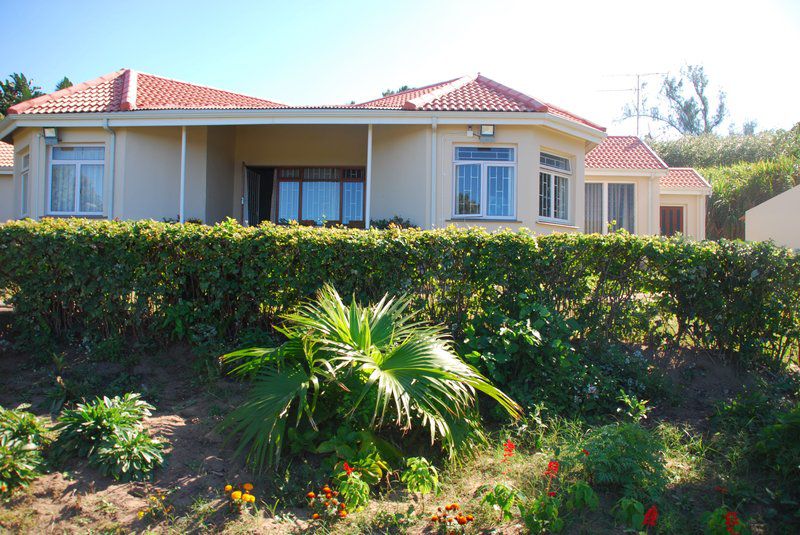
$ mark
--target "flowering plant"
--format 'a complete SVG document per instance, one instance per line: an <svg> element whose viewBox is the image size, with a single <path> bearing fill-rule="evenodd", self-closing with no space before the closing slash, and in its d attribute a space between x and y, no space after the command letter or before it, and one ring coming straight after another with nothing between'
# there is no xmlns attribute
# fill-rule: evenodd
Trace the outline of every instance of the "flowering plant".
<svg viewBox="0 0 800 535"><path fill-rule="evenodd" d="M250 483L244 483L235 488L233 485L229 484L225 485L224 492L228 497L229 507L231 511L236 511L240 512L246 510L255 504L255 497L252 493L254 486Z"/></svg>
<svg viewBox="0 0 800 535"><path fill-rule="evenodd" d="M465 514L457 503L453 503L437 509L436 514L432 515L430 520L435 526L438 533L447 534L465 533L468 525L474 520L473 514Z"/></svg>
<svg viewBox="0 0 800 535"><path fill-rule="evenodd" d="M169 518L174 508L173 506L166 501L167 495L162 492L158 492L155 494L150 494L147 499L147 506L136 514L139 519L151 519L155 520Z"/></svg>
<svg viewBox="0 0 800 535"><path fill-rule="evenodd" d="M340 495L339 491L333 490L328 485L324 485L317 493L311 491L306 494L309 506L313 512L311 516L312 521L328 522L333 520L347 518L348 512L346 504L340 500Z"/></svg>
<svg viewBox="0 0 800 535"><path fill-rule="evenodd" d="M736 511L730 510L726 506L721 506L712 512L704 514L703 519L706 527L705 532L710 535L749 535L751 532L750 528L746 525L738 515Z"/></svg>

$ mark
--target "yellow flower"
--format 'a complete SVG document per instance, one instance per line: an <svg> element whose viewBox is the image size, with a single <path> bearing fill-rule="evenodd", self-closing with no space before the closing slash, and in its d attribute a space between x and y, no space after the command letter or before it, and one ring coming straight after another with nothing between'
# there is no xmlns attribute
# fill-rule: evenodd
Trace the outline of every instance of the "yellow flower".
<svg viewBox="0 0 800 535"><path fill-rule="evenodd" d="M231 498L234 500L239 500L242 496L242 492L237 490L231 493Z"/></svg>
<svg viewBox="0 0 800 535"><path fill-rule="evenodd" d="M229 484L224 487L224 491L227 493L232 491L232 485Z"/></svg>
<svg viewBox="0 0 800 535"><path fill-rule="evenodd" d="M138 514L138 518L143 518L144 514L144 512L143 511L139 511Z"/></svg>
<svg viewBox="0 0 800 535"><path fill-rule="evenodd" d="M248 494L249 493L244 493L242 496L242 501L246 503L249 502L252 495Z"/></svg>
<svg viewBox="0 0 800 535"><path fill-rule="evenodd" d="M242 486L244 490L249 492L249 491L253 490L254 486L250 483L246 483Z"/></svg>

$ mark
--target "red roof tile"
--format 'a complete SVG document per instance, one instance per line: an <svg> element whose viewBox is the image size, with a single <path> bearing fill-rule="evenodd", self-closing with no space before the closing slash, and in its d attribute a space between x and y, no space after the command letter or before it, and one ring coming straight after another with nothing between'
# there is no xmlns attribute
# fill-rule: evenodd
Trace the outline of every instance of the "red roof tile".
<svg viewBox="0 0 800 535"><path fill-rule="evenodd" d="M663 189L668 189L672 190L677 189L706 190L710 190L711 186L694 168L670 168L665 176L660 178L660 187Z"/></svg>
<svg viewBox="0 0 800 535"><path fill-rule="evenodd" d="M669 168L653 150L636 136L608 136L602 143L586 154L585 163L586 168L603 169L665 169Z"/></svg>
<svg viewBox="0 0 800 535"><path fill-rule="evenodd" d="M279 108L285 106L274 102L217 89L196 85L125 69L57 92L32 99L9 108L8 114L78 113L83 112L109 112L139 110L172 109L262 109Z"/></svg>
<svg viewBox="0 0 800 535"><path fill-rule="evenodd" d="M13 167L14 159L14 150L13 145L0 141L0 168L7 167Z"/></svg>
<svg viewBox="0 0 800 535"><path fill-rule="evenodd" d="M459 79L454 79L443 82L441 82L418 88L414 88L376 99L351 106L357 108L380 109L402 109L405 102L419 97L454 82Z"/></svg>

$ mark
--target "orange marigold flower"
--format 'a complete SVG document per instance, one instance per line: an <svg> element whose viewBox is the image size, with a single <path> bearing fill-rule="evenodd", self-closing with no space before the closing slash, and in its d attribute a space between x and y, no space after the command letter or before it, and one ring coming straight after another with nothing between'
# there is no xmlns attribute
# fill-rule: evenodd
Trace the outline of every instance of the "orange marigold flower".
<svg viewBox="0 0 800 535"><path fill-rule="evenodd" d="M470 522L474 520L474 516L471 514L467 514L466 517L467 521Z"/></svg>
<svg viewBox="0 0 800 535"><path fill-rule="evenodd" d="M433 515L430 520L433 522L437 522L439 519L439 517L435 515Z"/></svg>
<svg viewBox="0 0 800 535"><path fill-rule="evenodd" d="M464 525L468 522L467 521L466 517L462 516L458 516L457 518L456 516L456 521L457 521L459 525Z"/></svg>
<svg viewBox="0 0 800 535"><path fill-rule="evenodd" d="M313 492L308 492L306 496L309 499L314 499L316 496L317 495Z"/></svg>
<svg viewBox="0 0 800 535"><path fill-rule="evenodd" d="M232 491L232 485L228 484L229 485L225 485L224 490L227 493Z"/></svg>
<svg viewBox="0 0 800 535"><path fill-rule="evenodd" d="M312 515L312 519L315 520L319 519L320 517L321 516L317 513L315 513Z"/></svg>
<svg viewBox="0 0 800 535"><path fill-rule="evenodd" d="M244 490L249 492L249 491L253 490L254 486L250 483L246 483L242 486Z"/></svg>
<svg viewBox="0 0 800 535"><path fill-rule="evenodd" d="M238 490L237 491L233 491L231 494L231 498L234 500L238 500L241 499L242 495L242 492Z"/></svg>
<svg viewBox="0 0 800 535"><path fill-rule="evenodd" d="M346 510L343 510L339 512L339 517L343 519L347 517L348 514Z"/></svg>

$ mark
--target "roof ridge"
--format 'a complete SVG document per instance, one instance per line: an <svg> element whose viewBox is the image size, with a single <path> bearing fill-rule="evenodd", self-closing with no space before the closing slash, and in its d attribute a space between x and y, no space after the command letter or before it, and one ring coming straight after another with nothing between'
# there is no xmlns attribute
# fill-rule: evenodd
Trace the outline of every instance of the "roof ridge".
<svg viewBox="0 0 800 535"><path fill-rule="evenodd" d="M548 109L548 113L550 109L554 109L573 118L590 126L601 131L605 132L606 128L601 125L582 116L578 115L563 108L549 103L545 103ZM636 136L617 136L620 137L638 137Z"/></svg>
<svg viewBox="0 0 800 535"><path fill-rule="evenodd" d="M232 95L253 99L268 103L286 107L290 107L287 104L265 99L263 98L236 92L206 85L202 85L195 83L159 75L138 71L137 75L139 74L173 82L216 91L223 92Z"/></svg>
<svg viewBox="0 0 800 535"><path fill-rule="evenodd" d="M523 93L519 91L504 85L480 74L477 74L476 79L490 86L511 98L521 100L532 107L537 112L546 112L549 105L540 100Z"/></svg>
<svg viewBox="0 0 800 535"><path fill-rule="evenodd" d="M434 90L404 102L402 108L405 110L418 110L427 104L433 101L468 84L476 79L479 75L467 75L449 82Z"/></svg>
<svg viewBox="0 0 800 535"><path fill-rule="evenodd" d="M122 93L122 100L120 104L120 111L131 111L136 109L138 86L137 72L131 69L126 69L124 74L125 74Z"/></svg>
<svg viewBox="0 0 800 535"><path fill-rule="evenodd" d="M670 168L657 153L645 142L640 138L636 136L640 143L645 146L648 151L652 154L663 167L663 168L668 170Z"/></svg>
<svg viewBox="0 0 800 535"><path fill-rule="evenodd" d="M8 108L7 115L19 114L32 107L66 96L70 95L115 79L124 73L127 69L121 69L117 71L103 75L94 79L71 86L70 87L27 100Z"/></svg>

